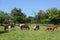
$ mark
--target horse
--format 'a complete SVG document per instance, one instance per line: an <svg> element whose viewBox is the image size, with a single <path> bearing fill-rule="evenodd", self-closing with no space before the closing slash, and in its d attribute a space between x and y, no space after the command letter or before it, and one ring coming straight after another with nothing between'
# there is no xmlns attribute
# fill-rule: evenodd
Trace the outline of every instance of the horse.
<svg viewBox="0 0 60 40"><path fill-rule="evenodd" d="M28 25L26 24L20 24L20 28L21 30L26 29L30 30L28 29L30 29Z"/></svg>
<svg viewBox="0 0 60 40"><path fill-rule="evenodd" d="M34 30L38 30L39 28L39 24L37 24L34 26Z"/></svg>
<svg viewBox="0 0 60 40"><path fill-rule="evenodd" d="M48 26L47 25L46 30L52 30L53 31L59 27L56 26Z"/></svg>
<svg viewBox="0 0 60 40"><path fill-rule="evenodd" d="M15 28L14 24L8 24L7 25L6 24L4 28L5 32L6 30L10 30L10 28Z"/></svg>

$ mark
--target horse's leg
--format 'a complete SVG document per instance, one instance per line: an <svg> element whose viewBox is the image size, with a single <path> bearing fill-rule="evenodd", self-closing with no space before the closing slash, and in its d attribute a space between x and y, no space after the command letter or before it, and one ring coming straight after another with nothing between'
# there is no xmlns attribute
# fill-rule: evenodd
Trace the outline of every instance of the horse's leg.
<svg viewBox="0 0 60 40"><path fill-rule="evenodd" d="M6 27L4 27L4 31L6 31Z"/></svg>
<svg viewBox="0 0 60 40"><path fill-rule="evenodd" d="M36 29L39 30L39 27Z"/></svg>
<svg viewBox="0 0 60 40"><path fill-rule="evenodd" d="M54 31L54 28L51 28L52 31Z"/></svg>
<svg viewBox="0 0 60 40"><path fill-rule="evenodd" d="M27 27L28 30L31 28Z"/></svg>
<svg viewBox="0 0 60 40"><path fill-rule="evenodd" d="M35 29L38 30L38 28Z"/></svg>
<svg viewBox="0 0 60 40"><path fill-rule="evenodd" d="M54 32L54 27L53 30Z"/></svg>
<svg viewBox="0 0 60 40"><path fill-rule="evenodd" d="M10 31L11 30L11 26L8 26L8 30Z"/></svg>
<svg viewBox="0 0 60 40"><path fill-rule="evenodd" d="M10 31L10 28L7 29Z"/></svg>
<svg viewBox="0 0 60 40"><path fill-rule="evenodd" d="M22 25L20 29L23 30L23 29Z"/></svg>
<svg viewBox="0 0 60 40"><path fill-rule="evenodd" d="M13 24L12 27L13 28L15 28Z"/></svg>

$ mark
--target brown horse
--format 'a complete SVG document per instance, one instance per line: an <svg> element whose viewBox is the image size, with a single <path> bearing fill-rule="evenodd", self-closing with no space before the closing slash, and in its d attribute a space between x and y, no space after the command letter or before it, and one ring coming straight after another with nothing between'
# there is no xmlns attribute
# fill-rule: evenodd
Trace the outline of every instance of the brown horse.
<svg viewBox="0 0 60 40"><path fill-rule="evenodd" d="M48 30L53 30L53 32L56 28L57 30L57 26L49 26L45 29Z"/></svg>
<svg viewBox="0 0 60 40"><path fill-rule="evenodd" d="M34 26L34 30L38 30L39 28L39 24L37 24Z"/></svg>
<svg viewBox="0 0 60 40"><path fill-rule="evenodd" d="M28 25L26 24L20 24L20 28L21 30L26 29L30 30L28 29L30 29Z"/></svg>
<svg viewBox="0 0 60 40"><path fill-rule="evenodd" d="M5 31L11 29L9 28L14 28L15 27L14 24L9 24L11 23L7 24L4 28Z"/></svg>

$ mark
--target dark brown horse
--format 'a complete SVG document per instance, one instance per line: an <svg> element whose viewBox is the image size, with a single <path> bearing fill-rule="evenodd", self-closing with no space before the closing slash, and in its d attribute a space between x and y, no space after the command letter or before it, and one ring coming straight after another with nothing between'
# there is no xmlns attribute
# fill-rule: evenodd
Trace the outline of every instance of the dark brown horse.
<svg viewBox="0 0 60 40"><path fill-rule="evenodd" d="M5 31L11 29L9 28L14 28L15 27L14 24L9 24L11 23L7 24L4 28Z"/></svg>
<svg viewBox="0 0 60 40"><path fill-rule="evenodd" d="M46 27L46 30L50 30L55 31L53 30L57 29L57 26L50 26Z"/></svg>
<svg viewBox="0 0 60 40"><path fill-rule="evenodd" d="M34 30L38 30L39 28L39 24L37 24L34 26Z"/></svg>
<svg viewBox="0 0 60 40"><path fill-rule="evenodd" d="M30 29L28 25L26 24L20 24L20 28L21 30L26 29L30 30L28 29Z"/></svg>

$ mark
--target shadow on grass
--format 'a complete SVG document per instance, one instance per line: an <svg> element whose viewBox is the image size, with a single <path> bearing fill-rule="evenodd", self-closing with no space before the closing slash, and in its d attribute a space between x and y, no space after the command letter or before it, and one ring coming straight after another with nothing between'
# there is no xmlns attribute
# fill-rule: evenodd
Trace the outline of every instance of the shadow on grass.
<svg viewBox="0 0 60 40"><path fill-rule="evenodd" d="M8 33L8 31L0 31L0 34Z"/></svg>

